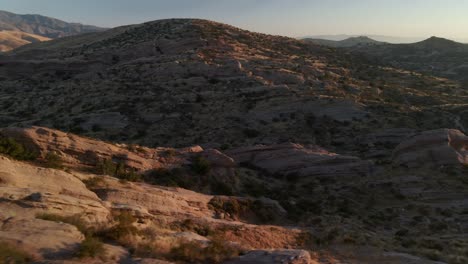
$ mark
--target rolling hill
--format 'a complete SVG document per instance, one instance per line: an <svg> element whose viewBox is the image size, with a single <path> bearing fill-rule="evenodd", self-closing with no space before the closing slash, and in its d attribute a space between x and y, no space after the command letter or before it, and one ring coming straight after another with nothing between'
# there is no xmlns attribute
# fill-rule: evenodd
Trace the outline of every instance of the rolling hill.
<svg viewBox="0 0 468 264"><path fill-rule="evenodd" d="M75 23L69 23L56 19L39 15L21 15L0 10L0 40L2 47L0 51L8 51L23 45L39 41L45 41L51 39L74 35L104 30L103 28Z"/></svg>
<svg viewBox="0 0 468 264"><path fill-rule="evenodd" d="M364 46L356 47L353 51L365 56L382 64L405 69L452 79L463 82L465 86L468 82L468 65L466 62L468 58L468 44L459 43L451 40L436 37L432 37L420 42L409 44L390 44L374 46Z"/></svg>
<svg viewBox="0 0 468 264"><path fill-rule="evenodd" d="M46 41L50 40L49 38L27 33L22 32L18 31L0 31L0 52L4 52L9 51L18 47L28 44L42 41Z"/></svg>
<svg viewBox="0 0 468 264"><path fill-rule="evenodd" d="M320 39L314 39L308 38L302 39L305 41L320 45L339 48L347 48L365 46L382 45L387 43L383 42L380 42L365 36L361 36L359 37L351 37L344 40L336 41L332 40Z"/></svg>

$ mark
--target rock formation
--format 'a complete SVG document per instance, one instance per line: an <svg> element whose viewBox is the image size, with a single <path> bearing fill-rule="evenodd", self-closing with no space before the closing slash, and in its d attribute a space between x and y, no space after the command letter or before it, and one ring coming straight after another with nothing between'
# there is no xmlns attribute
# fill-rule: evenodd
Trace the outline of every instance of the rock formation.
<svg viewBox="0 0 468 264"><path fill-rule="evenodd" d="M438 129L440 130L426 131L421 133L403 142L394 150L393 157L394 164L410 167L435 166L465 164L463 165L468 165L468 137L458 130L448 129Z"/></svg>

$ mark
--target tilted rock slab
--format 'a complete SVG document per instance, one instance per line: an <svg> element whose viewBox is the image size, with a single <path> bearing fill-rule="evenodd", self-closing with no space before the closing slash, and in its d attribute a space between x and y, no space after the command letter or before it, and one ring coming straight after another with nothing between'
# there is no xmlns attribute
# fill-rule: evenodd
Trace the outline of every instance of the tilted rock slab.
<svg viewBox="0 0 468 264"><path fill-rule="evenodd" d="M352 156L345 156L329 152L319 147L305 147L298 144L287 143L278 145L249 147L228 151L227 154L240 164L244 163L266 171L273 174L281 174L285 175L292 174L296 174L299 176L356 176L367 175L371 173L371 163Z"/></svg>
<svg viewBox="0 0 468 264"><path fill-rule="evenodd" d="M69 258L73 256L82 240L84 239L84 235L74 226L67 224L35 219L10 218L0 222L0 240L17 246L26 251L35 258L40 259L44 258L51 259L56 259Z"/></svg>
<svg viewBox="0 0 468 264"><path fill-rule="evenodd" d="M440 130L425 131L401 143L393 152L393 164L400 166L404 166L412 168L416 167L429 166L454 165L459 165L461 164L468 165L468 136L464 135L461 131L452 129L438 129Z"/></svg>
<svg viewBox="0 0 468 264"><path fill-rule="evenodd" d="M71 216L75 214L79 214L86 220L93 222L106 222L110 213L104 206L96 194L87 189L85 185L81 180L69 173L59 170L36 167L22 162L13 161L0 155L0 200L0 220L19 215L43 213L52 213L64 216Z"/></svg>
<svg viewBox="0 0 468 264"><path fill-rule="evenodd" d="M124 164L128 167L136 169L138 171L143 172L159 168L170 168L190 164L191 160L194 155L200 155L206 158L215 167L234 167L236 164L231 158L216 150L212 149L204 150L201 146L196 146L178 149L166 148L151 148L139 146L134 146L122 144L113 144L98 140L88 138L44 127L34 127L18 128L12 127L0 129L0 135L13 138L25 145L28 149L38 152L43 157L52 152L60 155L63 161L73 166L95 166L99 161L108 160Z"/></svg>

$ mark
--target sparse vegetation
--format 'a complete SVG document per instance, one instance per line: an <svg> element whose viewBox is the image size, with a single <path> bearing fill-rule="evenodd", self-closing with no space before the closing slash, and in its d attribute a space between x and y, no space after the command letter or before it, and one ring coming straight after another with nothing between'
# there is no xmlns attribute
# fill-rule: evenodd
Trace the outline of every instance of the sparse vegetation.
<svg viewBox="0 0 468 264"><path fill-rule="evenodd" d="M91 236L87 236L84 241L80 244L77 255L80 258L94 258L98 257L100 258L104 258L106 254L106 249L105 251L104 244L98 238Z"/></svg>
<svg viewBox="0 0 468 264"><path fill-rule="evenodd" d="M3 264L24 264L32 262L34 258L27 253L21 250L16 246L14 246L5 242L0 242L0 263Z"/></svg>
<svg viewBox="0 0 468 264"><path fill-rule="evenodd" d="M219 238L213 238L210 243L206 246L202 245L198 242L193 241L191 242L184 242L179 245L171 250L171 259L177 261L184 261L190 263L220 263L225 260L233 258L241 254L241 250L234 246L230 245L225 241Z"/></svg>
<svg viewBox="0 0 468 264"><path fill-rule="evenodd" d="M108 175L113 176L122 180L135 182L140 181L142 180L142 176L133 169L132 168L128 168L122 163L114 163L113 161L109 160L101 160L96 166L96 173L103 175Z"/></svg>
<svg viewBox="0 0 468 264"><path fill-rule="evenodd" d="M57 154L52 152L49 152L44 159L44 164L42 164L46 167L56 169L63 169L63 161L61 157Z"/></svg>
<svg viewBox="0 0 468 264"><path fill-rule="evenodd" d="M38 154L36 152L28 150L24 145L19 143L14 139L0 136L0 154L4 154L18 160L22 160L29 161L34 160L38 158Z"/></svg>
<svg viewBox="0 0 468 264"><path fill-rule="evenodd" d="M200 175L205 175L209 173L211 169L211 165L209 161L204 158L200 156L196 156L193 160L191 167L193 172Z"/></svg>

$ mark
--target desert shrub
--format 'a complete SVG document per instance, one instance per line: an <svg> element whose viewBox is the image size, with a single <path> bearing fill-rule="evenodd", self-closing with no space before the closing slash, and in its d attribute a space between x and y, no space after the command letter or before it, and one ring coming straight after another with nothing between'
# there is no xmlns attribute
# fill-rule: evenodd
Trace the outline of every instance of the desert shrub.
<svg viewBox="0 0 468 264"><path fill-rule="evenodd" d="M99 162L98 163L95 168L95 172L98 174L105 175L109 175L118 178L122 180L130 181L134 182L142 180L142 176L139 174L134 170L130 168L128 168L122 163L114 163L113 161L109 160L103 160Z"/></svg>
<svg viewBox="0 0 468 264"><path fill-rule="evenodd" d="M255 138L259 136L260 134L260 132L254 129L250 129L248 128L243 130L244 135L249 138Z"/></svg>
<svg viewBox="0 0 468 264"><path fill-rule="evenodd" d="M231 186L228 184L218 180L216 180L210 184L211 186L212 194L217 195L225 195L232 196L234 193L232 186Z"/></svg>
<svg viewBox="0 0 468 264"><path fill-rule="evenodd" d="M258 197L265 196L270 193L270 190L263 184L259 182L255 181L251 181L244 183L244 185L243 186L246 193L247 194L254 197Z"/></svg>
<svg viewBox="0 0 468 264"><path fill-rule="evenodd" d="M117 166L115 163L110 160L100 160L96 166L95 171L97 174L108 175L114 175L115 171L116 173Z"/></svg>
<svg viewBox="0 0 468 264"><path fill-rule="evenodd" d="M211 165L209 161L204 158L200 156L198 156L194 158L194 159L191 166L192 171L200 175L204 175L208 174L211 169Z"/></svg>
<svg viewBox="0 0 468 264"><path fill-rule="evenodd" d="M82 258L93 257L91 258L100 257L104 257L106 252L104 245L99 239L92 236L87 236L84 241L82 241L80 245L77 253L78 257Z"/></svg>
<svg viewBox="0 0 468 264"><path fill-rule="evenodd" d="M182 231L191 231L196 233L199 235L204 236L206 237L214 234L214 232L212 228L206 223L195 222L194 220L190 219L185 219L184 221L180 222L174 223L173 229L178 229Z"/></svg>
<svg viewBox="0 0 468 264"><path fill-rule="evenodd" d="M44 160L44 166L50 168L58 169L62 169L63 167L63 162L61 157L55 153L51 152L47 154Z"/></svg>
<svg viewBox="0 0 468 264"><path fill-rule="evenodd" d="M97 177L88 178L90 179L83 180L83 182L86 186L89 189L93 189L99 187L102 183L103 185L104 181L103 177L99 176L95 176Z"/></svg>
<svg viewBox="0 0 468 264"><path fill-rule="evenodd" d="M23 251L9 244L4 242L0 242L0 263L5 264L18 264L29 263L34 260L33 259L30 255Z"/></svg>
<svg viewBox="0 0 468 264"><path fill-rule="evenodd" d="M101 235L108 238L122 243L128 237L136 235L138 232L137 228L133 225L136 221L136 218L129 212L121 212L118 214L114 215L114 219L116 220L117 224L102 233Z"/></svg>
<svg viewBox="0 0 468 264"><path fill-rule="evenodd" d="M159 168L151 171L144 176L144 181L149 183L154 184L171 187L179 187L187 189L192 189L195 184L194 179L188 175L184 175L183 170L178 168L173 168L175 169L170 170L163 168Z"/></svg>
<svg viewBox="0 0 468 264"><path fill-rule="evenodd" d="M270 208L265 206L263 202L258 200L240 200L231 197L227 198L215 197L209 202L209 207L217 212L226 213L236 218L240 218L249 216L254 217L261 223L264 223L273 221L276 219L276 215L274 211Z"/></svg>
<svg viewBox="0 0 468 264"><path fill-rule="evenodd" d="M175 261L184 261L190 263L220 263L226 260L239 256L241 252L238 248L227 243L223 240L219 238L215 238L206 246L202 245L199 243L194 241L181 243L178 247L173 248L171 251L171 259Z"/></svg>
<svg viewBox="0 0 468 264"><path fill-rule="evenodd" d="M0 153L11 157L18 160L34 160L38 158L38 154L34 152L29 150L23 145L19 143L14 139L12 138L8 138L0 136Z"/></svg>

